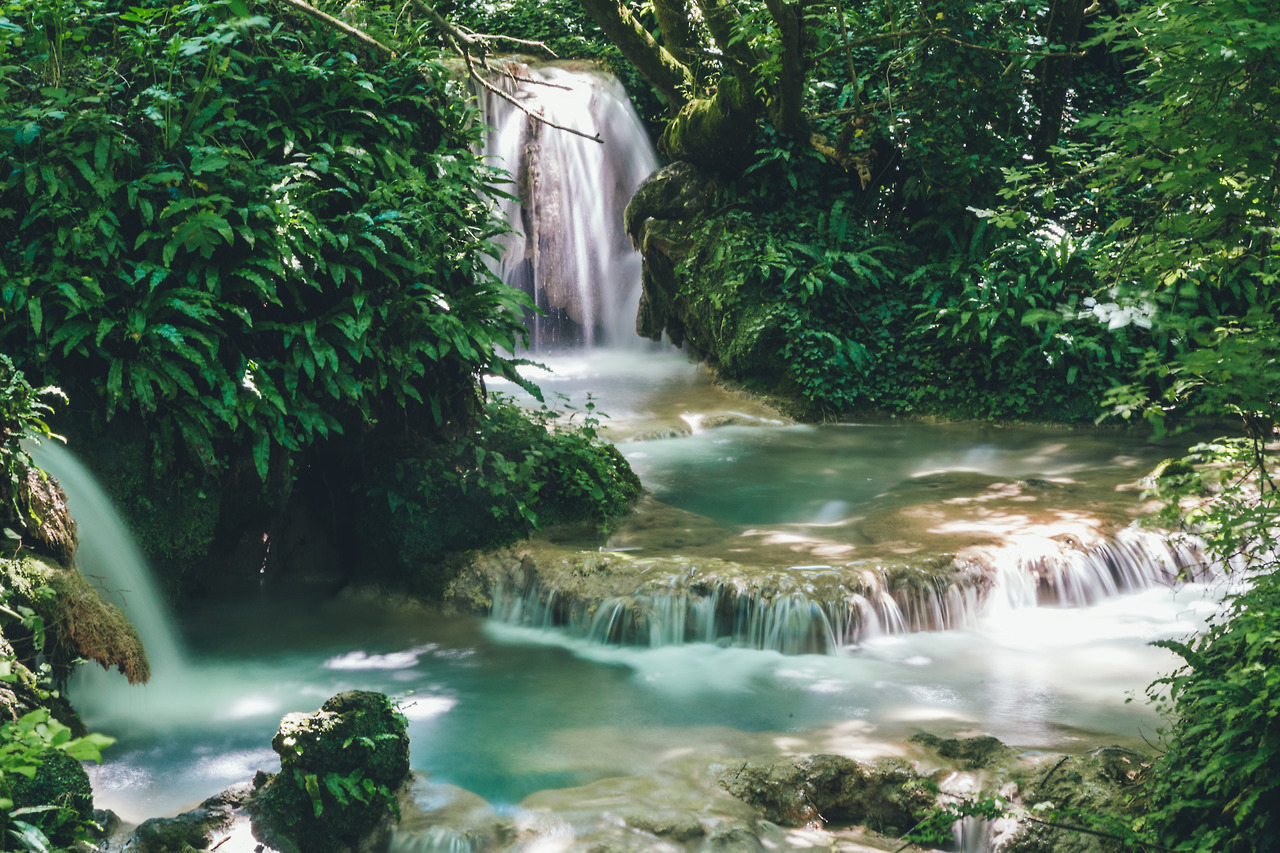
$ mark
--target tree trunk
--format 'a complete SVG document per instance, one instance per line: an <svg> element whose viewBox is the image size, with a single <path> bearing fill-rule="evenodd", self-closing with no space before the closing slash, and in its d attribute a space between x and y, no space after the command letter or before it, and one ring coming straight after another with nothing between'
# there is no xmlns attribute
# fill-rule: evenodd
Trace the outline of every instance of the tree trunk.
<svg viewBox="0 0 1280 853"><path fill-rule="evenodd" d="M653 85L673 109L679 109L688 101L693 78L688 68L657 43L649 33L618 0L580 0L582 7L601 28L608 37Z"/></svg>
<svg viewBox="0 0 1280 853"><path fill-rule="evenodd" d="M1036 68L1037 87L1035 98L1039 114L1039 123L1032 137L1033 150L1037 159L1046 160L1048 149L1057 143L1061 134L1068 90L1072 82L1071 71L1077 60L1075 56L1051 56L1043 59ZM1084 12L1091 0L1055 0L1050 7L1043 31L1050 51L1073 50L1077 44L1084 18Z"/></svg>

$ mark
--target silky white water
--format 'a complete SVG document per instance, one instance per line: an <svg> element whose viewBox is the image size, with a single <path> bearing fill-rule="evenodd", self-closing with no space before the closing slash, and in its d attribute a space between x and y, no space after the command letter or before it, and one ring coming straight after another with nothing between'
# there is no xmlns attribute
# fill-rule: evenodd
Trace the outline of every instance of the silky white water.
<svg viewBox="0 0 1280 853"><path fill-rule="evenodd" d="M502 65L510 74L492 78L511 101L485 90L479 98L484 121L493 128L482 152L490 163L511 173L513 184L503 187L510 197L497 200L498 212L512 230L500 239L495 269L506 283L529 293L544 313L527 318L534 350L566 345L637 346L636 311L640 296L640 260L623 229L623 210L640 183L658 167L656 152L618 80L587 63L537 66L509 62ZM583 135L574 135L531 119L531 114Z"/></svg>

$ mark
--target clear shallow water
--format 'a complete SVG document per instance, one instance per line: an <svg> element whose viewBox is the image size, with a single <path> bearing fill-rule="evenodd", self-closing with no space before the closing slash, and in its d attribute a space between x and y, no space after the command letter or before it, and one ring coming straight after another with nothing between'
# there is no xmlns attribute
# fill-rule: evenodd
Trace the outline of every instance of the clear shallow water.
<svg viewBox="0 0 1280 853"><path fill-rule="evenodd" d="M609 777L656 774L678 759L768 758L782 752L825 751L864 756L901 751L896 742L919 729L945 735L986 732L1025 749L1082 749L1113 742L1139 744L1159 723L1141 699L1145 686L1175 664L1171 654L1147 645L1156 638L1189 635L1215 607L1217 592L1193 584L1176 590L1152 589L1086 609L1038 609L992 612L970 630L877 638L833 656L796 656L703 644L647 649L597 646L556 633L345 599L287 599L260 592L187 610L178 621L187 656L140 690L98 671L83 672L72 692L90 727L120 738L93 776L98 802L132 821L176 811L278 764L269 742L285 712L314 710L333 693L354 688L381 690L400 699L410 720L414 768L508 808L538 790L576 786ZM610 429L618 438L655 433L655 426L683 424L687 436L622 443L647 485L662 497L726 521L803 518L876 500L917 475L969 471L997 476L1131 479L1157 451L1114 433L882 425L811 428L769 424L769 413L710 386L706 376L677 356L659 354L653 366L630 356L568 361L563 389L572 394L597 388L601 410L622 415ZM706 428L706 418L727 412L758 425Z"/></svg>

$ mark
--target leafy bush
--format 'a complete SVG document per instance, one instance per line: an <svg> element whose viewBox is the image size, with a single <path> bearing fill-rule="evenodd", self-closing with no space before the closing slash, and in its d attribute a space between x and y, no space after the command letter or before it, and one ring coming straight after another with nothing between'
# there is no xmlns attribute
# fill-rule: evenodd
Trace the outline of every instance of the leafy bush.
<svg viewBox="0 0 1280 853"><path fill-rule="evenodd" d="M411 49L400 59L358 57L350 40L305 18L267 19L277 5L227 0L173 6L154 0L120 9L93 2L4 4L6 24L0 33L7 96L0 107L0 175L0 341L30 374L54 379L107 420L120 411L141 415L150 426L158 470L185 458L215 472L287 472L296 456L333 435L355 436L383 421L439 429L470 417L477 407L476 376L486 371L509 372L525 299L485 271L481 253L493 228L480 191L494 178L470 150L478 131L430 54Z"/></svg>
<svg viewBox="0 0 1280 853"><path fill-rule="evenodd" d="M24 524L29 518L38 524L40 520L31 518L31 508L22 501L23 491L33 463L20 442L27 440L47 440L55 438L44 418L53 410L42 398L59 397L65 399L65 395L56 387L33 388L7 355L0 353L0 465L4 466L0 478L0 489L7 511L16 520Z"/></svg>
<svg viewBox="0 0 1280 853"><path fill-rule="evenodd" d="M597 439L598 420L589 402L585 412L571 412L567 424L556 421L561 414L546 407L531 413L496 394L486 405L486 416L478 422L467 442L419 449L371 471L362 528L377 536L367 547L382 554L387 567L414 577L422 592L439 596L447 579L438 559L443 553L510 542L546 526L586 519L601 523L624 512L641 491L640 482L616 448Z"/></svg>

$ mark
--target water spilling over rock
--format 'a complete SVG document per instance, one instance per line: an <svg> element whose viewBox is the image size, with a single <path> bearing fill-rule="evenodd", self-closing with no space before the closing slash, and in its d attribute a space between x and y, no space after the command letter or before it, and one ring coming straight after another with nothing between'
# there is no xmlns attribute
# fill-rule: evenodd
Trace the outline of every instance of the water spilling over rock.
<svg viewBox="0 0 1280 853"><path fill-rule="evenodd" d="M693 563L682 559L582 553L571 559L555 551L499 555L477 562L464 586L489 591L491 618L507 624L548 629L559 628L596 643L659 647L700 642L794 654L838 652L876 636L973 627L981 611L1038 607L1083 607L1123 594L1209 575L1198 540L1126 527L1090 546L1068 539L1027 538L1008 545L975 547L951 556L880 565L857 562L838 566L753 567L712 559Z"/></svg>
<svg viewBox="0 0 1280 853"><path fill-rule="evenodd" d="M496 271L506 283L529 292L546 315L530 318L532 345L536 349L575 344L593 345L638 342L634 323L639 300L641 260L622 227L623 210L640 182L657 167L656 156L642 125L618 80L586 62L532 67L512 61L493 82L529 113L490 91L482 93L481 104L485 122L492 127L483 151L492 164L509 171L515 183L506 189L512 197L499 202L500 212L514 231L501 239ZM598 143L531 118L529 112L555 124L603 140Z"/></svg>

